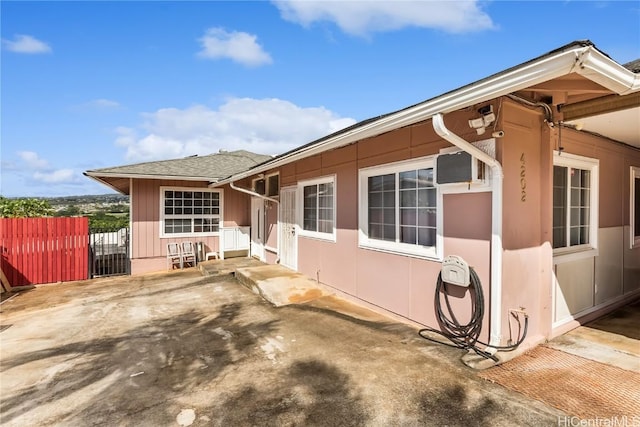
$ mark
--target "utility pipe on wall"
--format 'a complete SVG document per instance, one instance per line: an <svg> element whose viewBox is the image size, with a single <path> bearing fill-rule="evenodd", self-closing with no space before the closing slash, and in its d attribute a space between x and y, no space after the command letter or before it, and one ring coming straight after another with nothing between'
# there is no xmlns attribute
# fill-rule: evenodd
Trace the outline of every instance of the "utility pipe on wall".
<svg viewBox="0 0 640 427"><path fill-rule="evenodd" d="M438 113L432 117L432 124L434 129L439 136L491 167L492 173L492 227L491 248L490 317L489 351L495 352L495 347L501 346L502 280L503 250L502 239L502 230L503 172L501 164L495 159L452 132L445 126L442 113Z"/></svg>
<svg viewBox="0 0 640 427"><path fill-rule="evenodd" d="M231 181L229 184L231 188L235 190L252 196L261 198L261 199L273 202L279 207L279 200L266 196L260 194L254 191L239 187L236 186L234 181ZM280 247L279 243L276 252L276 263L279 263L280 257L279 251ZM266 224L266 211L265 209L264 214L263 221L263 225ZM279 210L279 208L277 213L279 217ZM265 243L265 249L266 247L266 241Z"/></svg>
<svg viewBox="0 0 640 427"><path fill-rule="evenodd" d="M263 195L262 195L254 191L239 187L236 186L234 181L230 182L230 187L235 190L252 196L257 197L279 204L279 200Z"/></svg>

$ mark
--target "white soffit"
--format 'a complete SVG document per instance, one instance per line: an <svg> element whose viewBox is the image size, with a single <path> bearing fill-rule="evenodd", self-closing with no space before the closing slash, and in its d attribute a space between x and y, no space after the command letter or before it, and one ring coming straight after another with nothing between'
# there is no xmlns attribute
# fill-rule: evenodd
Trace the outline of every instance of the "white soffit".
<svg viewBox="0 0 640 427"><path fill-rule="evenodd" d="M579 119L567 122L567 123L578 127L585 131L593 132L611 139L625 143L632 146L640 148L640 107L628 109Z"/></svg>

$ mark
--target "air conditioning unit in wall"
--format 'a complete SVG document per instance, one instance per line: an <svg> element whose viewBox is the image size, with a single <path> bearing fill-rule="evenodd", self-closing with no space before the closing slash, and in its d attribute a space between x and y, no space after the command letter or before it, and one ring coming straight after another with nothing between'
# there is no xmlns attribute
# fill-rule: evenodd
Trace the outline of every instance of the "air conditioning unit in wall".
<svg viewBox="0 0 640 427"><path fill-rule="evenodd" d="M439 155L436 157L435 174L436 185L463 184L475 184L488 185L490 173L487 165L470 154L455 147L449 147L441 150ZM477 148L483 151L495 159L495 140L494 138L471 143Z"/></svg>
<svg viewBox="0 0 640 427"><path fill-rule="evenodd" d="M480 161L467 152L462 151L458 151L453 153L441 154L436 157L436 166L435 170L436 178L437 185L467 183L485 183L485 165Z"/></svg>

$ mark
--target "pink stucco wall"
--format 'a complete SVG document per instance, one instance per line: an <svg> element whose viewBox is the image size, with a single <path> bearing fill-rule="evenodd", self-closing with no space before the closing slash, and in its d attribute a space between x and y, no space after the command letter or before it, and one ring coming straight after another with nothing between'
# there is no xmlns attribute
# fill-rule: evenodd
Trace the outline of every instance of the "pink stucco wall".
<svg viewBox="0 0 640 427"><path fill-rule="evenodd" d="M199 236L180 238L171 237L167 238L160 237L160 186L199 188L207 188L207 182L138 179L132 181L131 192L131 204L132 218L131 241L132 246L131 259L132 274L138 274L166 269L166 249L168 243L188 241L204 243L206 252L219 250L219 236ZM249 198L245 194L233 191L227 185L223 189L223 220L225 226L249 225Z"/></svg>
<svg viewBox="0 0 640 427"><path fill-rule="evenodd" d="M298 270L307 275L361 300L422 324L437 327L434 311L435 286L441 265L439 261L406 256L358 247L358 169L436 154L448 144L437 137L430 123L422 123L370 139L281 167L281 185L293 185L301 180L330 175L336 176L337 235L335 243L301 236L298 240ZM474 193L470 194L444 196L444 255L457 254L467 259L480 275L487 301L489 297L489 253L491 230L491 198L489 193ZM455 308L468 313L468 294L465 298L452 299ZM488 330L488 313L484 330ZM484 309L489 310L488 301Z"/></svg>
<svg viewBox="0 0 640 427"><path fill-rule="evenodd" d="M336 177L336 242L298 236L298 271L366 302L425 325L437 326L433 304L436 279L441 266L439 261L395 254L358 247L358 169L439 153L440 149L451 146L436 135L428 122L401 129L283 166L280 170L282 186L295 185L302 180L331 175ZM501 113L495 127L504 131L506 136L496 141L496 153L504 171L502 241L503 245L502 318L502 344L516 338L517 327L508 311L524 309L529 315L529 342L538 342L552 334L552 295L554 272L553 251L551 247L553 152L558 143L558 133L543 122L541 111L524 107L504 98L500 107ZM485 295L485 315L482 339L486 339L489 328L491 288L490 262L492 210L490 192L443 195L443 255L457 254L466 259L478 272ZM601 159L600 204L600 227L629 225L629 165L640 163L639 151L590 136L571 136L567 130L564 137L565 151ZM445 115L445 122L448 128L469 142L488 138L470 129L467 122L473 112L463 111ZM624 264L634 265L637 252L626 251ZM453 300L455 306L465 313L467 300ZM579 138L582 142L573 142L571 138ZM621 267L619 275L626 274Z"/></svg>

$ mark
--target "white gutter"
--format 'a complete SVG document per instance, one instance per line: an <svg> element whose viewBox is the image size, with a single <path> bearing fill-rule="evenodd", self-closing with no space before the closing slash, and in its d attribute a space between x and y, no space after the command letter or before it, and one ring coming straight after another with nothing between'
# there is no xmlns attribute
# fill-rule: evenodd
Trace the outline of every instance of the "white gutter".
<svg viewBox="0 0 640 427"><path fill-rule="evenodd" d="M276 203L279 207L279 200L266 196L260 194L254 191L239 187L236 186L234 181L231 181L229 184L231 188L237 191L256 197L269 201ZM280 257L279 248L280 250L279 243L277 248L275 248L276 255L276 262L279 263ZM263 226L266 222L266 210L264 210ZM263 246L267 248L266 241ZM209 185L210 188L214 185ZM279 209L278 211L278 217L279 215ZM263 233L267 230L263 230ZM273 250L274 248L268 248ZM279 217L278 220L279 223Z"/></svg>
<svg viewBox="0 0 640 427"><path fill-rule="evenodd" d="M235 190L252 196L257 197L279 204L279 200L266 196L262 195L254 191L239 187L237 187L233 181L229 183L231 188ZM219 183L214 183L216 184L208 185L211 187L215 185L216 187Z"/></svg>
<svg viewBox="0 0 640 427"><path fill-rule="evenodd" d="M528 63L450 92L433 99L391 114L307 147L297 150L259 166L215 183L216 186L239 180L265 171L333 149L348 145L360 140L424 121L439 113L445 114L521 90L575 72L617 93L622 94L640 90L640 77L610 59L592 46L581 46L544 57L534 62Z"/></svg>
<svg viewBox="0 0 640 427"><path fill-rule="evenodd" d="M640 90L640 75L632 72L621 66L616 62L594 49L591 49L584 52L581 56L579 67L575 72L621 95L632 93Z"/></svg>
<svg viewBox="0 0 640 427"><path fill-rule="evenodd" d="M501 164L495 159L452 132L445 126L442 114L435 114L432 119L433 128L439 136L473 156L491 167L492 171L492 226L491 249L491 261L490 272L491 276L490 289L490 323L489 348L486 350L495 352L495 347L501 346L502 281L503 252L502 237L503 181L504 176Z"/></svg>
<svg viewBox="0 0 640 427"><path fill-rule="evenodd" d="M193 176L168 175L148 174L112 173L98 173L90 171L86 171L84 175L95 179L106 178L125 178L144 179L167 180L199 181L204 181L211 182L212 178L211 177Z"/></svg>

